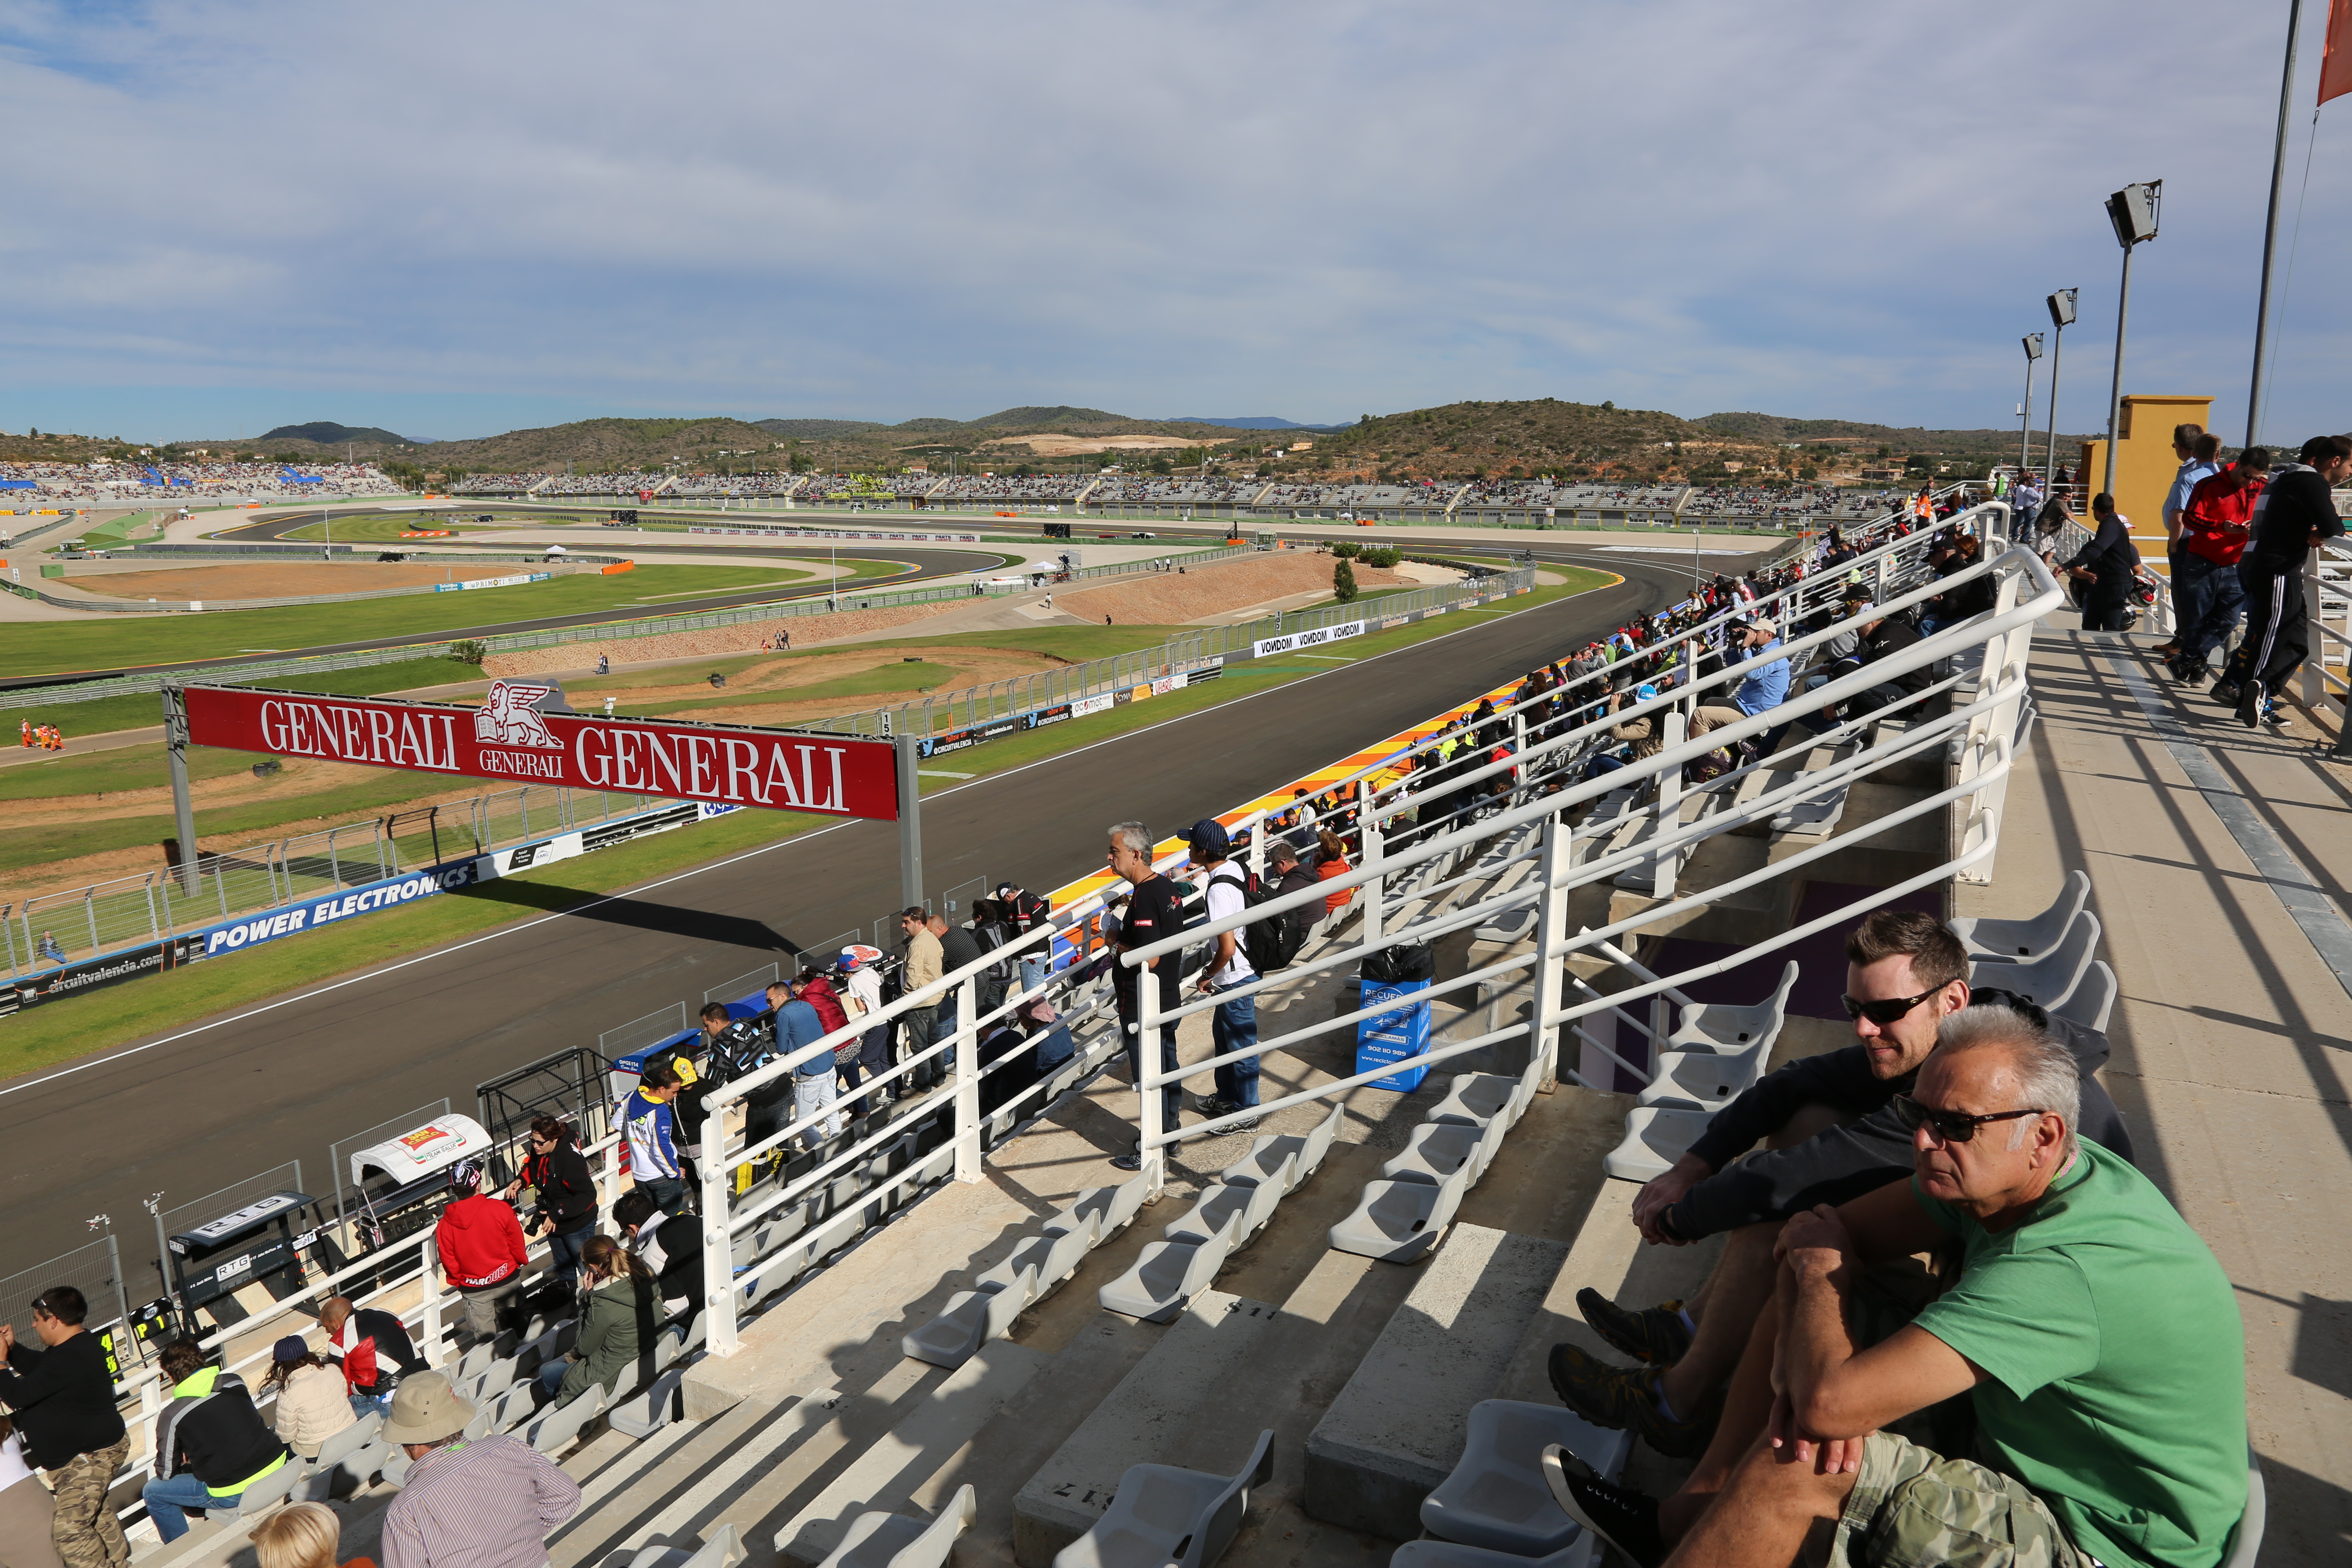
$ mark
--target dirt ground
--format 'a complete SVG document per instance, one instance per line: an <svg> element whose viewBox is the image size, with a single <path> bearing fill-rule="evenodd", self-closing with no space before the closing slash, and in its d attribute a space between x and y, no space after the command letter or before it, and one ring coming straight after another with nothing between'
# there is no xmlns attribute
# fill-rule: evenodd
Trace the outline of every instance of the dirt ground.
<svg viewBox="0 0 2352 1568"><path fill-rule="evenodd" d="M73 588L107 596L185 600L226 600L354 593L483 576L515 574L535 568L506 563L341 563L263 561L144 572L73 575L67 580Z"/></svg>
<svg viewBox="0 0 2352 1568"><path fill-rule="evenodd" d="M1119 624L1181 624L1329 586L1336 560L1318 552L1278 552L1234 559L1181 572L1174 571L1055 595L1055 607L1098 624L1107 614ZM1415 584L1398 572L1359 565L1354 568L1357 584L1365 592Z"/></svg>
<svg viewBox="0 0 2352 1568"><path fill-rule="evenodd" d="M490 656L483 664L484 674L493 678L510 678L592 668L599 652L629 662L757 652L781 630L788 630L795 649L868 637L938 615L966 607L972 600L950 599L927 604L740 624L736 626L614 639L608 646L583 640L545 648Z"/></svg>

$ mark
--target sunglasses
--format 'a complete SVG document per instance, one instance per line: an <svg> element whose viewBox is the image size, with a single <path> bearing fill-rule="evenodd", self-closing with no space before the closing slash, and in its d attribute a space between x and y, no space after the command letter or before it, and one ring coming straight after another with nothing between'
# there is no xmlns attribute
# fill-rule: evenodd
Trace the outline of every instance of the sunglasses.
<svg viewBox="0 0 2352 1568"><path fill-rule="evenodd" d="M1848 994L1842 994L1841 1000L1849 1019L1867 1018L1875 1025L1885 1026L1901 1020L1920 1004L1945 988L1941 984L1909 998L1864 1001Z"/></svg>
<svg viewBox="0 0 2352 1568"><path fill-rule="evenodd" d="M1986 1124L2042 1114L2039 1109L2024 1109L1994 1113L1977 1114L1925 1107L1907 1095L1896 1095L1892 1101L1897 1120L1906 1131L1916 1131L1922 1126L1929 1127L1939 1144L1965 1143L1973 1140L1979 1128Z"/></svg>

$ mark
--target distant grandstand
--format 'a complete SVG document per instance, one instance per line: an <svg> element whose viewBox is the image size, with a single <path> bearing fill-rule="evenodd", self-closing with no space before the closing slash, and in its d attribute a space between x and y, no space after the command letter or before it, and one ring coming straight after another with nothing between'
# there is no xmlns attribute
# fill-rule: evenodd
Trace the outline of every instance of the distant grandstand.
<svg viewBox="0 0 2352 1568"><path fill-rule="evenodd" d="M0 463L0 507L65 500L143 504L181 500L275 500L400 494L401 487L372 464L290 465L222 461L127 464Z"/></svg>

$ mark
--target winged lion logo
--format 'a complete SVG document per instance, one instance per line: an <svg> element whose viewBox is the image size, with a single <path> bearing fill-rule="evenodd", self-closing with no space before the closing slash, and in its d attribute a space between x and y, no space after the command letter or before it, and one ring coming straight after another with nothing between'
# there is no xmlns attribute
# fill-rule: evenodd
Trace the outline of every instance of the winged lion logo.
<svg viewBox="0 0 2352 1568"><path fill-rule="evenodd" d="M474 717L475 732L477 741L561 750L563 743L553 736L534 704L555 690L551 685L519 683L500 679L491 686L482 707Z"/></svg>

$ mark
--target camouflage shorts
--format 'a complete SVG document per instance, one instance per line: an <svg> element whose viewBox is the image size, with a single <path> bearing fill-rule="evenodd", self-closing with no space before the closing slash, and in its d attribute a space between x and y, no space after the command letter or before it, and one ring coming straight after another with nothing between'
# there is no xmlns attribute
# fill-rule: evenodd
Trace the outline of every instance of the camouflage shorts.
<svg viewBox="0 0 2352 1568"><path fill-rule="evenodd" d="M2089 1568L2094 1561L2075 1550L2045 1504L2021 1482L1970 1460L1949 1458L1883 1430L1866 1438L1863 1462L1828 1555L1833 1568Z"/></svg>

